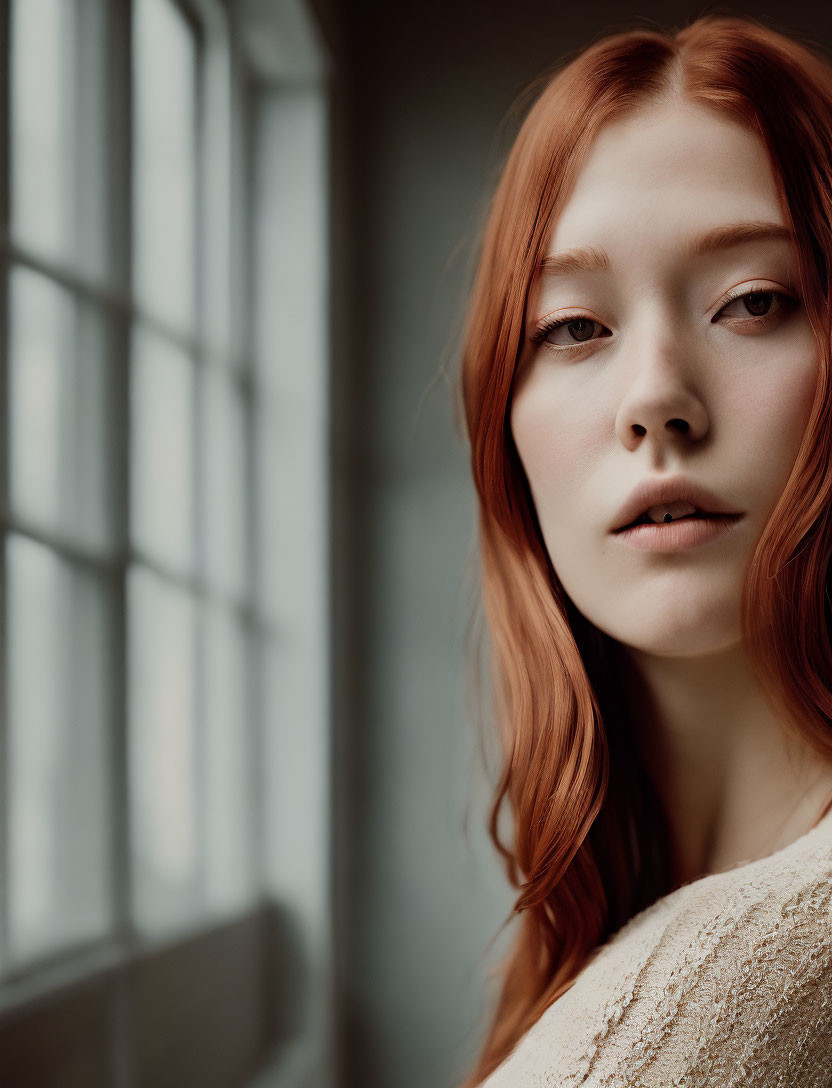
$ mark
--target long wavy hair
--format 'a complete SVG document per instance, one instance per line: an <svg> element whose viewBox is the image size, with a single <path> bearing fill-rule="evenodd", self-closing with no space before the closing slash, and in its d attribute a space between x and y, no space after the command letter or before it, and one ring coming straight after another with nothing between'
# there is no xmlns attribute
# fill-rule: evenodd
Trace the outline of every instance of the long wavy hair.
<svg viewBox="0 0 832 1088"><path fill-rule="evenodd" d="M631 917L674 887L666 814L633 739L634 726L618 644L581 615L566 594L546 552L530 491L508 424L513 382L522 345L527 297L550 230L601 125L646 102L678 96L740 122L759 135L767 149L783 212L797 239L800 290L819 349L818 385L810 417L790 478L747 565L741 605L742 643L765 693L795 736L808 740L821 757L832 760L830 549L830 255L832 251L832 67L819 47L749 18L708 14L672 32L643 26L605 34L564 59L530 87L536 96L511 147L487 212L463 333L461 399L477 498L482 604L490 642L490 703L500 761L488 816L488 831L518 896L502 928L513 920L518 927L509 953L497 967L501 986L479 1058L461 1088L475 1088L505 1059L528 1028L571 986L591 953ZM507 806L512 826L504 841L498 825Z"/></svg>

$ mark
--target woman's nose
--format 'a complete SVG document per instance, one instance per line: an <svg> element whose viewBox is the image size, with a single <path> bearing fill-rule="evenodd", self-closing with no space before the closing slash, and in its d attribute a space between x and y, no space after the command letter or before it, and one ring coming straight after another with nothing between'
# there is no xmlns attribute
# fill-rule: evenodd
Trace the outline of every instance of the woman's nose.
<svg viewBox="0 0 832 1088"><path fill-rule="evenodd" d="M637 356L624 364L626 383L617 408L615 430L620 442L632 450L645 441L676 442L682 436L686 442L697 442L707 433L709 424L707 411L692 377L696 372L695 361L683 343L669 343L666 337L660 335L648 336L632 347Z"/></svg>

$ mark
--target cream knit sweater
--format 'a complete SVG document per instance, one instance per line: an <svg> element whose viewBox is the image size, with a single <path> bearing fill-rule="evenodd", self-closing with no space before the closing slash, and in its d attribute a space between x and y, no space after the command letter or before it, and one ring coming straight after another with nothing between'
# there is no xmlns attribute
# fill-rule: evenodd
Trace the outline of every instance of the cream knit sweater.
<svg viewBox="0 0 832 1088"><path fill-rule="evenodd" d="M595 954L572 985L525 1034L499 1068L483 1082L482 1088L765 1088L832 1088L832 809L810 831L768 857L696 879L667 894L629 920Z"/></svg>

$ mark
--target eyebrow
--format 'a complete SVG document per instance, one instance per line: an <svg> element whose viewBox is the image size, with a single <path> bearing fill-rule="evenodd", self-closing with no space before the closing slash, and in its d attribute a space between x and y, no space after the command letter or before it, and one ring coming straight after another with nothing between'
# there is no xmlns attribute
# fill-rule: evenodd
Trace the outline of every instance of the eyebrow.
<svg viewBox="0 0 832 1088"><path fill-rule="evenodd" d="M784 225L758 221L719 226L702 235L685 240L682 247L682 258L692 260L712 252L759 240L779 240L796 241L794 233ZM603 249L591 247L583 249L573 249L543 257L538 266L539 274L546 276L553 276L598 271L611 272L611 265L608 255Z"/></svg>

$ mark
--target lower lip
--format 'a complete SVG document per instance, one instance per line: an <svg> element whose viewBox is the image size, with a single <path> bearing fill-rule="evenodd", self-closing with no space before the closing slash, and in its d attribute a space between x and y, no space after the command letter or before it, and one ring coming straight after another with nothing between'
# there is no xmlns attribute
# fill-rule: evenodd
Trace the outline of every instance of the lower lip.
<svg viewBox="0 0 832 1088"><path fill-rule="evenodd" d="M743 514L736 515L720 515L704 518L685 518L671 523L643 523L621 531L614 534L636 549L647 551L676 552L710 542L730 531L741 519Z"/></svg>

